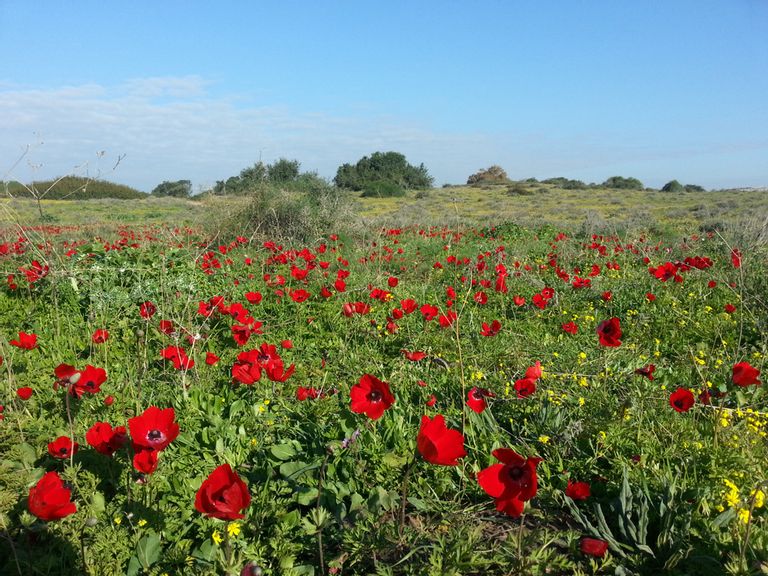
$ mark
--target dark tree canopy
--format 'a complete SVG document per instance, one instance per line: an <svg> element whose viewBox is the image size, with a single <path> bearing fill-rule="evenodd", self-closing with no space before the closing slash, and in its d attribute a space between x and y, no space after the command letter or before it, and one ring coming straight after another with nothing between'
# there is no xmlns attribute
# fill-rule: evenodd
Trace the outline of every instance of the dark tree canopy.
<svg viewBox="0 0 768 576"><path fill-rule="evenodd" d="M354 165L346 163L338 168L334 182L338 187L354 190L364 190L374 183L389 182L402 189L422 189L432 187L433 180L424 164L414 166L408 163L404 155L396 152L375 152L369 156L364 156ZM375 185L381 189L381 184Z"/></svg>
<svg viewBox="0 0 768 576"><path fill-rule="evenodd" d="M631 177L627 178L620 176L612 176L602 183L602 186L608 188L635 190L642 190L644 187L643 183L639 180Z"/></svg>
<svg viewBox="0 0 768 576"><path fill-rule="evenodd" d="M218 181L213 188L213 193L217 195L234 194L243 194L257 189L266 184L290 187L295 184L304 184L306 180L318 179L316 174L300 172L300 161L281 158L273 163L268 165L260 161L249 167L242 170L238 176L232 176L224 181Z"/></svg>
<svg viewBox="0 0 768 576"><path fill-rule="evenodd" d="M661 191L666 192L681 192L685 190L685 188L678 180L673 180L666 183L661 189Z"/></svg>
<svg viewBox="0 0 768 576"><path fill-rule="evenodd" d="M505 183L508 179L507 173L499 165L493 165L485 169L482 169L468 177L467 182L468 185L484 183Z"/></svg>
<svg viewBox="0 0 768 576"><path fill-rule="evenodd" d="M167 196L185 198L189 198L192 192L192 185L190 180L181 180L177 181L164 181L153 189L151 193L152 196L163 197Z"/></svg>

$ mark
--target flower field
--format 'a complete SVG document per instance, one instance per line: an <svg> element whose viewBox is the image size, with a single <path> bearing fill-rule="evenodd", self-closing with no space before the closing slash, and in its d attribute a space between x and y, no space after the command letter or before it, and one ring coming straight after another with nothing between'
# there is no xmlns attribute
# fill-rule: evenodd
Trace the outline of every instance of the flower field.
<svg viewBox="0 0 768 576"><path fill-rule="evenodd" d="M531 229L511 225L483 228L383 228L359 234L329 234L303 246L236 236L225 242L192 228L121 226L96 236L76 226L8 227L0 238L0 373L0 574L236 574L251 575L392 574L747 574L768 572L768 399L764 392L768 331L768 252L759 242L738 245L715 232L673 237L580 235L547 226Z"/></svg>

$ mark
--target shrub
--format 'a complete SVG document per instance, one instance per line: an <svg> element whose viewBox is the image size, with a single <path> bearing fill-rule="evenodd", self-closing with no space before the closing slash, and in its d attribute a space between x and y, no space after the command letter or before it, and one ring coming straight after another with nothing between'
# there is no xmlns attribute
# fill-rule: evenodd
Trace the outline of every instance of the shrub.
<svg viewBox="0 0 768 576"><path fill-rule="evenodd" d="M153 189L151 193L152 196L162 197L169 196L174 197L189 198L192 191L192 185L190 180L181 180L173 182L164 181Z"/></svg>
<svg viewBox="0 0 768 576"><path fill-rule="evenodd" d="M555 178L550 178L542 181L541 183L550 184L562 189L586 189L587 185L583 181L564 178L565 177L557 177Z"/></svg>
<svg viewBox="0 0 768 576"><path fill-rule="evenodd" d="M602 186L606 188L623 189L627 189L642 190L644 187L641 181L635 178L627 178L620 176L612 176L602 183Z"/></svg>
<svg viewBox="0 0 768 576"><path fill-rule="evenodd" d="M666 192L672 192L676 193L685 191L685 189L681 183L676 180L673 180L666 183L661 189L661 191Z"/></svg>
<svg viewBox="0 0 768 576"><path fill-rule="evenodd" d="M362 192L361 197L397 197L404 196L405 192L403 188L393 182L385 180L379 180L367 184Z"/></svg>
<svg viewBox="0 0 768 576"><path fill-rule="evenodd" d="M507 173L498 165L493 165L481 170L469 176L466 184L471 185L483 183L504 183L508 181Z"/></svg>
<svg viewBox="0 0 768 576"><path fill-rule="evenodd" d="M417 167L408 163L404 155L396 152L375 152L370 157L364 156L354 165L346 163L338 168L334 181L337 187L353 190L366 190L369 184L381 181L387 181L395 184L402 189L423 189L431 187L434 179L429 174L427 169L422 163Z"/></svg>

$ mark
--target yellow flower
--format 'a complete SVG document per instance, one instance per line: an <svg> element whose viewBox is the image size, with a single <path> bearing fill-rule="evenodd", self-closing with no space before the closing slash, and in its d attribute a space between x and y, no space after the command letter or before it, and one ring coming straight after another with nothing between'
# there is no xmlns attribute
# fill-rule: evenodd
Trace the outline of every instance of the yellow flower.
<svg viewBox="0 0 768 576"><path fill-rule="evenodd" d="M213 541L216 545L219 545L223 540L222 536L218 530L214 530L211 537Z"/></svg>
<svg viewBox="0 0 768 576"><path fill-rule="evenodd" d="M263 402L264 405L269 405L271 401L269 400L271 399L265 399Z"/></svg>
<svg viewBox="0 0 768 576"><path fill-rule="evenodd" d="M230 522L227 527L227 531L230 537L234 537L239 535L240 533L240 523L238 522Z"/></svg>
<svg viewBox="0 0 768 576"><path fill-rule="evenodd" d="M545 435L540 435L538 439L541 443L546 444L549 442L550 438L549 436Z"/></svg>
<svg viewBox="0 0 768 576"><path fill-rule="evenodd" d="M583 397L579 397L578 402L580 407L585 405L585 399Z"/></svg>
<svg viewBox="0 0 768 576"><path fill-rule="evenodd" d="M120 525L122 521L123 520L119 517L115 517L114 520L113 520L116 525Z"/></svg>
<svg viewBox="0 0 768 576"><path fill-rule="evenodd" d="M754 508L762 508L765 503L765 493L760 489L755 490L750 493L750 497L754 499Z"/></svg>
<svg viewBox="0 0 768 576"><path fill-rule="evenodd" d="M607 436L606 432L602 431L599 431L598 434L600 440L605 440Z"/></svg>
<svg viewBox="0 0 768 576"><path fill-rule="evenodd" d="M139 527L142 527L146 525L147 523L148 522L144 519L140 519L137 523Z"/></svg>
<svg viewBox="0 0 768 576"><path fill-rule="evenodd" d="M740 509L738 512L738 517L740 521L744 524L748 523L750 519L750 513L748 509Z"/></svg>

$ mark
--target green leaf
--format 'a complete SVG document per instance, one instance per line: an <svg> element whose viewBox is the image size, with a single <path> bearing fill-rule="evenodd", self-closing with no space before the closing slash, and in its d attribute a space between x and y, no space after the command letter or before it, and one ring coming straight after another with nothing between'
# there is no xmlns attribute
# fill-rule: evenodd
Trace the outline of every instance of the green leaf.
<svg viewBox="0 0 768 576"><path fill-rule="evenodd" d="M317 487L312 487L300 486L296 493L297 502L302 505L309 505L316 500L319 493Z"/></svg>
<svg viewBox="0 0 768 576"><path fill-rule="evenodd" d="M100 492L97 491L92 494L91 499L91 508L94 513L99 513L104 512L105 508L105 500L104 495Z"/></svg>
<svg viewBox="0 0 768 576"><path fill-rule="evenodd" d="M154 532L150 532L140 540L137 546L137 556L142 567L146 570L159 559L161 550L161 544L158 535Z"/></svg>
<svg viewBox="0 0 768 576"><path fill-rule="evenodd" d="M273 445L270 449L271 454L277 459L280 460L285 461L289 460L295 456L297 452L295 447L294 442L284 442L284 443Z"/></svg>

